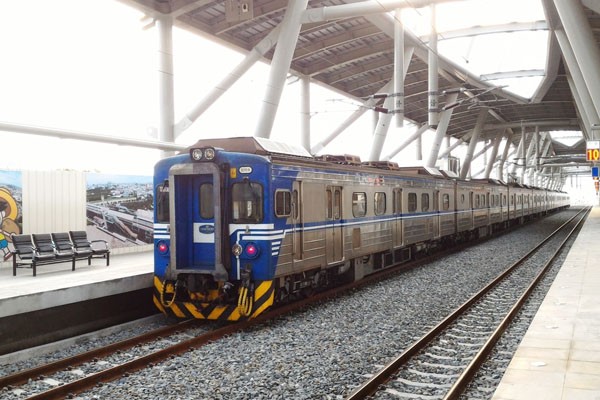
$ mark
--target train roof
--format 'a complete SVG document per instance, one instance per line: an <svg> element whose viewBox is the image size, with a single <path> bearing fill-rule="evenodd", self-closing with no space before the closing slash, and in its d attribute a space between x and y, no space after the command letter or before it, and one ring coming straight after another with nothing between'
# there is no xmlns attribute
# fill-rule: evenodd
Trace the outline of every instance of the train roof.
<svg viewBox="0 0 600 400"><path fill-rule="evenodd" d="M305 149L301 147L264 138L254 137L237 137L233 138L224 138L202 139L198 140L194 145L187 147L186 152L193 148L204 147L210 146L216 148L220 148L227 151L263 155L281 155L299 157L312 158L312 155Z"/></svg>

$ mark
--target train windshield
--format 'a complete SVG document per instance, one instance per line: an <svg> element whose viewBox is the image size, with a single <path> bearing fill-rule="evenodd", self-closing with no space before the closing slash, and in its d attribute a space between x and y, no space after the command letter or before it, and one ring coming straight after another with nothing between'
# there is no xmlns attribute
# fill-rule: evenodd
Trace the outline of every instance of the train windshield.
<svg viewBox="0 0 600 400"><path fill-rule="evenodd" d="M157 222L162 223L168 223L170 219L169 194L169 187L168 181L163 184L157 186L156 195L156 218Z"/></svg>
<svg viewBox="0 0 600 400"><path fill-rule="evenodd" d="M263 219L263 189L261 184L246 181L234 183L232 187L232 218L234 223L260 223Z"/></svg>

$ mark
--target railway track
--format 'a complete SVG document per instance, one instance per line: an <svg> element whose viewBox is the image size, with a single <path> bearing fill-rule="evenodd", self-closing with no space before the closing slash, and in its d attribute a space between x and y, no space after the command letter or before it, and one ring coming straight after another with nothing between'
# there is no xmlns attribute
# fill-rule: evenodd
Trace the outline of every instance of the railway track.
<svg viewBox="0 0 600 400"><path fill-rule="evenodd" d="M167 359L194 349L221 338L249 328L317 303L347 293L352 290L393 276L401 270L422 266L436 259L459 251L474 244L465 243L443 251L383 270L362 280L341 286L313 295L309 298L278 307L252 320L235 323L220 327L209 327L207 321L190 320L174 325L160 328L135 337L86 352L0 378L0 389L9 388L20 393L19 398L31 394L27 399L60 399L72 397L97 385L114 380ZM29 381L44 380L51 389L34 393L26 387ZM201 326L209 331L196 335L187 332Z"/></svg>
<svg viewBox="0 0 600 400"><path fill-rule="evenodd" d="M19 398L30 395L29 399L49 399L68 398L102 384L132 373L138 370L150 367L175 356L184 353L225 337L317 303L346 293L358 287L365 286L397 274L401 270L421 266L473 245L471 242L384 270L363 280L342 286L272 310L251 321L246 321L219 327L215 324L209 324L205 321L188 321L172 326L164 327L148 333L104 347L4 377L0 377L0 389L8 387L12 390L23 391ZM27 382L44 379L53 388L42 392L27 389ZM201 326L205 332L197 333L192 330ZM24 385L21 390L18 385Z"/></svg>
<svg viewBox="0 0 600 400"><path fill-rule="evenodd" d="M457 399L465 389L500 337L572 235L585 219L590 209L586 208L580 212L556 230L527 254L508 268L496 278L427 333L350 394L346 400L355 400L369 398L381 398L391 395L395 398ZM550 258L540 260L535 257L543 249L552 249Z"/></svg>

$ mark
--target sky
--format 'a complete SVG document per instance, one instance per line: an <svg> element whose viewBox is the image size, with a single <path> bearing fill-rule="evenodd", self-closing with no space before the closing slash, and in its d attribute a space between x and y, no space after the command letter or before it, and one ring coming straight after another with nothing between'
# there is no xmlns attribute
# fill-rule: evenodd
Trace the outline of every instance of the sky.
<svg viewBox="0 0 600 400"><path fill-rule="evenodd" d="M0 0L0 121L132 138L156 139L158 119L157 28L144 29L143 13L115 0ZM107 173L150 175L154 164L160 157L160 151L154 150L4 132L0 131L0 169L71 169ZM174 52L175 122L179 121L244 55L175 27L173 37ZM492 35L440 41L439 50L458 64L479 74L509 70L544 69L547 31ZM253 134L268 75L268 65L259 62L224 95L189 129L176 140L180 144L191 144L201 137L249 136ZM439 32L470 26L545 19L540 0L477 0L438 5L437 22ZM311 141L313 145L328 135L358 107L356 102L316 85L311 85ZM284 90L271 138L300 145L300 83L291 78ZM364 144L374 125L372 113L366 114L334 142L324 152L355 154L366 160L370 149ZM404 25L418 35L426 35L431 27L428 9L403 11ZM382 155L401 144L404 137L416 129L407 123L404 128L391 127ZM541 78L523 79L507 88L529 97ZM416 149L412 146L402 153L401 160L414 159ZM423 149L428 149L431 143L432 131L424 135ZM473 170L482 169L484 161L482 156L473 166ZM514 44L515 40L526 45L521 52Z"/></svg>

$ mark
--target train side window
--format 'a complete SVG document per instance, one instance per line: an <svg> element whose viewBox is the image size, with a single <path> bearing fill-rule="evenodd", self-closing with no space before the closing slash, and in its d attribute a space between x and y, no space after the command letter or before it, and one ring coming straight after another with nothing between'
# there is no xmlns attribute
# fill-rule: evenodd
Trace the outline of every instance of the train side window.
<svg viewBox="0 0 600 400"><path fill-rule="evenodd" d="M170 222L170 217L169 194L169 188L168 181L165 181L165 183L157 186L156 191L156 205L157 203L156 212L156 216L157 222L162 223L166 223Z"/></svg>
<svg viewBox="0 0 600 400"><path fill-rule="evenodd" d="M465 195L463 194L461 194L461 205L464 205L465 201Z"/></svg>
<svg viewBox="0 0 600 400"><path fill-rule="evenodd" d="M442 199L442 206L444 211L445 211L449 210L450 206L450 198L449 194L443 194Z"/></svg>
<svg viewBox="0 0 600 400"><path fill-rule="evenodd" d="M423 212L425 212L429 210L429 194L427 193L423 193L421 196L421 208Z"/></svg>
<svg viewBox="0 0 600 400"><path fill-rule="evenodd" d="M234 223L257 223L262 221L263 217L263 189L261 184L244 181L242 182L234 183L232 187L232 217Z"/></svg>
<svg viewBox="0 0 600 400"><path fill-rule="evenodd" d="M385 214L386 210L386 193L384 192L376 192L374 196L374 211L375 215L380 215Z"/></svg>
<svg viewBox="0 0 600 400"><path fill-rule="evenodd" d="M354 192L352 196L352 212L354 217L362 217L366 215L367 205L367 198L365 192Z"/></svg>
<svg viewBox="0 0 600 400"><path fill-rule="evenodd" d="M394 189L393 194L393 212L394 214L398 214L402 213L401 202L402 194L401 189Z"/></svg>
<svg viewBox="0 0 600 400"><path fill-rule="evenodd" d="M205 183L200 186L199 194L200 208L200 214L201 218L206 219L213 219L214 217L213 187L213 183Z"/></svg>
<svg viewBox="0 0 600 400"><path fill-rule="evenodd" d="M408 212L415 212L417 208L417 197L416 193L408 193Z"/></svg>
<svg viewBox="0 0 600 400"><path fill-rule="evenodd" d="M278 217L286 217L291 215L291 192L286 190L277 190L275 193L275 215Z"/></svg>
<svg viewBox="0 0 600 400"><path fill-rule="evenodd" d="M478 195L473 196L475 197L475 208L479 208L480 204L480 200Z"/></svg>

